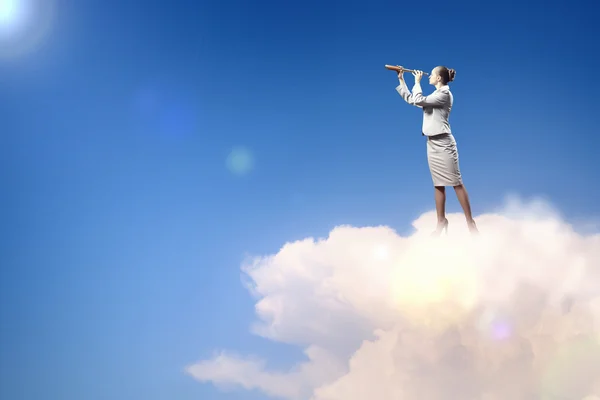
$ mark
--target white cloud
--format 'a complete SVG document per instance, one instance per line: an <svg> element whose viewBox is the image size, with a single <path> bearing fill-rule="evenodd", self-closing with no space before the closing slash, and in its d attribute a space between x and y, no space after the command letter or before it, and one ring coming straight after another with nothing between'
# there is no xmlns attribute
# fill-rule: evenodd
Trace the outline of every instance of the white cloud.
<svg viewBox="0 0 600 400"><path fill-rule="evenodd" d="M429 235L435 218L431 212L414 221L415 233L403 238L387 227L358 228L347 226L336 227L326 239L307 239L284 245L277 254L253 259L242 267L250 290L255 297L258 320L252 331L268 339L306 348L307 359L289 371L271 371L256 357L238 357L225 352L187 367L187 372L198 380L224 386L257 389L274 398L300 400L415 400L461 399L468 400L597 399L600 395L600 235L585 235L576 232L542 201L525 205L512 198L505 210L477 217L482 234L478 237L469 236L462 215L450 215L449 236L435 239Z"/></svg>
<svg viewBox="0 0 600 400"><path fill-rule="evenodd" d="M266 371L265 362L254 357L243 358L224 352L217 355L214 359L203 361L191 366L187 370L191 375L202 381L212 381L215 385L225 388L236 385L248 390L259 389L268 395L276 398L291 399L306 399L312 389L338 377L343 370L343 366L328 352L312 345L304 351L309 361L301 363L292 370L284 373Z"/></svg>

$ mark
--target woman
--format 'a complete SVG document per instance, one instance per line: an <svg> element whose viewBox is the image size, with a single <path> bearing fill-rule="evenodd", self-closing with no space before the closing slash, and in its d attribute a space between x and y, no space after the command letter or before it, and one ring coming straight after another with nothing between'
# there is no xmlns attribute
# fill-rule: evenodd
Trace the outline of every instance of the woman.
<svg viewBox="0 0 600 400"><path fill-rule="evenodd" d="M449 116L453 103L453 96L448 85L455 78L455 70L449 69L444 66L437 66L430 74L429 81L436 89L430 96L423 96L420 82L423 75L422 71L414 71L415 85L410 93L404 80L402 67L398 74L399 84L396 89L402 98L408 103L423 109L423 119L422 134L427 137L427 151L428 163L433 182L437 215L437 227L433 234L439 236L444 229L447 234L448 222L445 216L445 204L446 200L445 187L452 186L463 209L470 232L474 233L478 232L475 222L472 217L468 194L464 186L459 166L457 146L449 124Z"/></svg>

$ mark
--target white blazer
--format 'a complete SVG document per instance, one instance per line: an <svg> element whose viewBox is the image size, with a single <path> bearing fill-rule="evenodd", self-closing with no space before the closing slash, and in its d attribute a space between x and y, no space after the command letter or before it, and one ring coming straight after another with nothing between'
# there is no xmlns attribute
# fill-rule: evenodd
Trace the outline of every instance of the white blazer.
<svg viewBox="0 0 600 400"><path fill-rule="evenodd" d="M446 133L452 133L449 121L449 117L453 102L453 96L448 85L445 85L435 90L430 96L423 96L420 83L415 83L411 94L408 89L405 82L403 81L395 88L401 97L409 104L419 107L423 109L423 118L422 133L426 136L431 136Z"/></svg>

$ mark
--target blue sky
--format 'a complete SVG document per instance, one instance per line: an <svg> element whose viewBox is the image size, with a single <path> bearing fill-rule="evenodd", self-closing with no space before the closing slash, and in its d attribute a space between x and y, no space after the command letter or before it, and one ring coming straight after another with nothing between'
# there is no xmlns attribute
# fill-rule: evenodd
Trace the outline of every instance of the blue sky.
<svg viewBox="0 0 600 400"><path fill-rule="evenodd" d="M598 5L590 1L513 3L455 2L450 3L306 1L85 1L59 1L52 27L46 34L42 47L18 57L0 60L1 183L0 300L0 398L19 400L182 399L262 399L258 394L222 393L183 374L183 367L224 347L266 355L285 366L297 353L248 334L253 318L253 302L240 281L240 264L246 255L275 253L286 241L324 235L336 225L386 225L406 233L414 219L434 206L421 129L421 111L404 103L395 90L397 76L382 65L399 64L428 71L440 63L457 70L451 124L459 147L461 167L475 215L500 207L508 193L548 198L570 221L599 218L600 145L593 87L598 64ZM253 168L243 176L230 173L225 160L235 147L244 147L252 154ZM449 197L448 212L460 210L453 194Z"/></svg>

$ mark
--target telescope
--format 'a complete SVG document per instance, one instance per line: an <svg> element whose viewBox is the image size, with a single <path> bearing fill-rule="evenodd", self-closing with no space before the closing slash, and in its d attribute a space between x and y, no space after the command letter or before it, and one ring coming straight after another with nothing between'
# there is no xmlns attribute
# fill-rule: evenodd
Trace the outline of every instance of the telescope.
<svg viewBox="0 0 600 400"><path fill-rule="evenodd" d="M392 65L385 65L385 67L386 69L395 71L399 73L402 72L415 72L415 70ZM427 72L423 72L424 75L428 75L428 73Z"/></svg>

